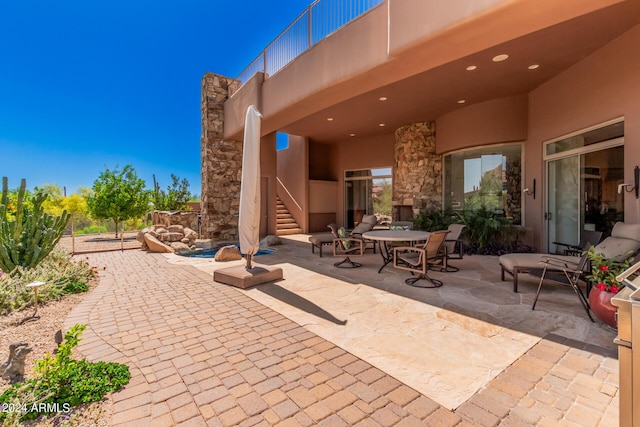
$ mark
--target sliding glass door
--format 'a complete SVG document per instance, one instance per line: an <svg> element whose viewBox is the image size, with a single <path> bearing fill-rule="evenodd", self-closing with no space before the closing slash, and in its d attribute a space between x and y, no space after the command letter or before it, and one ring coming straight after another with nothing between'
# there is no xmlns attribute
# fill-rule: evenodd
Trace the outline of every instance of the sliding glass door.
<svg viewBox="0 0 640 427"><path fill-rule="evenodd" d="M565 246L558 246L556 242L574 245L578 245L582 230L602 231L604 236L609 235L615 222L624 220L623 195L617 193L617 185L623 182L624 172L623 160L624 152L624 139L622 135L622 122L548 144L545 148L546 171L547 177L545 220L547 224L547 250L551 253L560 252Z"/></svg>
<svg viewBox="0 0 640 427"><path fill-rule="evenodd" d="M380 168L376 169L369 169L345 171L345 227L349 228L353 228L361 222L364 215L370 215L375 214L378 218L379 222L391 220L391 207L392 181L391 168Z"/></svg>

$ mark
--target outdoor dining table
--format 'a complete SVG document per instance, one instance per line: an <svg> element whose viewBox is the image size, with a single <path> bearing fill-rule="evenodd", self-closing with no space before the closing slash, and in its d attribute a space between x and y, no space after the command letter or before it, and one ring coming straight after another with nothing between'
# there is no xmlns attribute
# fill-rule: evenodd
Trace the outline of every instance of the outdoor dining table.
<svg viewBox="0 0 640 427"><path fill-rule="evenodd" d="M377 242L381 256L383 260L383 264L378 271L380 274L386 265L393 262L393 242L407 242L411 244L418 242L426 241L431 233L422 231L406 230L374 230L363 233L362 236L365 239Z"/></svg>

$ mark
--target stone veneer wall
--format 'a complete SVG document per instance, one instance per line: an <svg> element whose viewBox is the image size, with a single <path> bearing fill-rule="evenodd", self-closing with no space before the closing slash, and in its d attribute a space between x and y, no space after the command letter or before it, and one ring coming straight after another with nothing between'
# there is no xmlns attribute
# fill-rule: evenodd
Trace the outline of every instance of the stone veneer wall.
<svg viewBox="0 0 640 427"><path fill-rule="evenodd" d="M395 133L395 160L393 182L393 212L394 220L398 219L399 206L412 206L414 216L422 209L426 207L433 208L442 208L442 156L436 154L435 122L416 123L397 129Z"/></svg>
<svg viewBox="0 0 640 427"><path fill-rule="evenodd" d="M199 221L200 211L156 211L153 212L153 225L163 225L167 226L172 225L181 225L189 228L197 232L199 231Z"/></svg>
<svg viewBox="0 0 640 427"><path fill-rule="evenodd" d="M507 190L505 196L505 211L506 216L512 218L513 225L522 225L522 213L521 208L522 200L521 186L522 172L521 157L511 155L507 157L505 174L507 185Z"/></svg>
<svg viewBox="0 0 640 427"><path fill-rule="evenodd" d="M240 195L242 155L242 141L223 140L224 112L224 103L240 86L240 81L210 73L206 73L202 81L202 97L201 101L202 121L201 154L202 165L201 170L202 185L201 208L201 238L206 238L225 241L238 241L238 223Z"/></svg>

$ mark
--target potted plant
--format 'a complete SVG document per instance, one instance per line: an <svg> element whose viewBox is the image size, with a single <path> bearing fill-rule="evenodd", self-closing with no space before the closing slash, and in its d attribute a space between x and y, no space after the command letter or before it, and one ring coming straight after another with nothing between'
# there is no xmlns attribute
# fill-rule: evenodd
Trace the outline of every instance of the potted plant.
<svg viewBox="0 0 640 427"><path fill-rule="evenodd" d="M617 308L611 304L611 298L621 290L624 286L622 283L617 281L616 277L624 271L629 268L632 257L622 261L618 261L614 258L605 258L601 253L597 253L593 246L587 251L587 255L591 263L591 274L586 277L593 285L589 295L589 302L591 310L598 318L611 327L616 328L616 324L615 315Z"/></svg>

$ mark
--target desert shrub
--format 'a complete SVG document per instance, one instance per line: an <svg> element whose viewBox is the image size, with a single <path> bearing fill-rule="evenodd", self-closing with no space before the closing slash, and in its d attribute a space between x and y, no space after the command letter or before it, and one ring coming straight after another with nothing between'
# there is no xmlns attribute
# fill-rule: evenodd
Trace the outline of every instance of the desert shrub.
<svg viewBox="0 0 640 427"><path fill-rule="evenodd" d="M104 224L99 226L95 224L92 225L88 226L87 226L75 231L75 234L81 235L82 234L90 234L107 233L107 228Z"/></svg>
<svg viewBox="0 0 640 427"><path fill-rule="evenodd" d="M20 311L34 304L33 290L25 286L30 283L36 281L41 281L45 283L38 290L38 299L39 303L61 298L65 294L81 292L81 289L88 290L88 282L99 273L97 267L91 265L86 258L74 260L69 253L61 249L54 249L39 265L34 268L17 267L11 274L5 273L0 276L0 315L5 315L13 311Z"/></svg>
<svg viewBox="0 0 640 427"><path fill-rule="evenodd" d="M117 363L97 362L90 362L85 359L76 360L71 358L72 349L80 342L79 336L87 326L76 324L65 334L65 338L54 355L47 354L44 358L36 361L36 367L33 378L28 379L22 383L15 383L0 396L0 404L10 408L20 408L17 410L0 412L0 421L5 425L17 425L20 421L36 419L41 415L50 413L50 407L60 411L67 411L72 407L82 404L101 400L106 393L118 390L129 382L130 378L129 368L125 365Z"/></svg>

